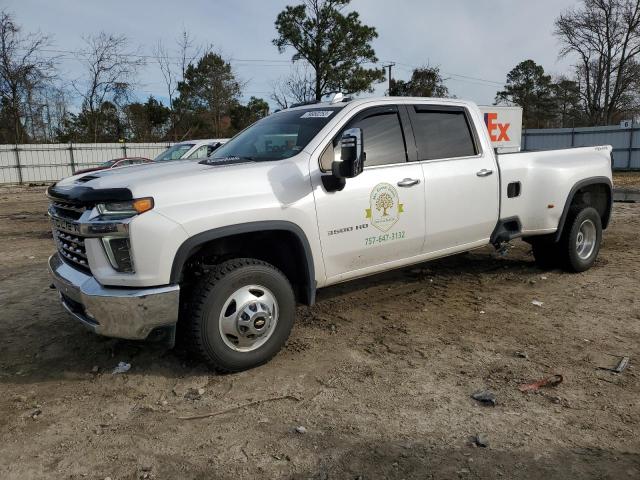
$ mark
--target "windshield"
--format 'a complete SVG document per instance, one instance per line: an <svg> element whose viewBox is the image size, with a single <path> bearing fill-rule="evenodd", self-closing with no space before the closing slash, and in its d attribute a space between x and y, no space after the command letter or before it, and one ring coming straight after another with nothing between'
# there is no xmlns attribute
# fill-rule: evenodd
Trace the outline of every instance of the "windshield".
<svg viewBox="0 0 640 480"><path fill-rule="evenodd" d="M240 158L258 161L276 160L290 158L301 151L343 106L329 107L289 110L275 113L255 123L215 151L209 161L223 160L234 158Z"/></svg>
<svg viewBox="0 0 640 480"><path fill-rule="evenodd" d="M102 167L109 167L113 165L117 160L111 160L104 162L101 164L99 165Z"/></svg>
<svg viewBox="0 0 640 480"><path fill-rule="evenodd" d="M177 160L182 158L184 154L194 146L194 144L177 144L170 147L155 158L154 161L164 161Z"/></svg>

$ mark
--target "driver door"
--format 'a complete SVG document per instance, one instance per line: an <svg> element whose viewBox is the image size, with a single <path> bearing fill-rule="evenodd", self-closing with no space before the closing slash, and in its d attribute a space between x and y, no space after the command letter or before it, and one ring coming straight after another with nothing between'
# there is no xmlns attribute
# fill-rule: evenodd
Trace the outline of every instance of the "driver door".
<svg viewBox="0 0 640 480"><path fill-rule="evenodd" d="M315 186L314 191L320 238L328 282L334 282L384 269L386 263L419 255L422 249L425 235L425 198L423 173L420 164L408 162L406 144L397 106L372 107L357 114L344 128L362 128L364 151L366 155L363 172L355 178L348 178L342 191L329 192L324 188L319 175L314 180ZM327 171L334 157L341 154L338 139L326 147L320 161L322 170Z"/></svg>

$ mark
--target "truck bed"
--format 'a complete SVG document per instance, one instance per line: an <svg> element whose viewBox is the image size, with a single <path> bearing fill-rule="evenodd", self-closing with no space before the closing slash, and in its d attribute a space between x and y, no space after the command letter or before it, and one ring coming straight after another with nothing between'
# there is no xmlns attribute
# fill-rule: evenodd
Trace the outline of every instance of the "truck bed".
<svg viewBox="0 0 640 480"><path fill-rule="evenodd" d="M519 219L522 236L539 235L551 233L556 231L566 203L572 190L591 179L606 177L608 183L611 176L611 146L598 146L559 150L498 154L497 160L500 171L500 220L515 218Z"/></svg>

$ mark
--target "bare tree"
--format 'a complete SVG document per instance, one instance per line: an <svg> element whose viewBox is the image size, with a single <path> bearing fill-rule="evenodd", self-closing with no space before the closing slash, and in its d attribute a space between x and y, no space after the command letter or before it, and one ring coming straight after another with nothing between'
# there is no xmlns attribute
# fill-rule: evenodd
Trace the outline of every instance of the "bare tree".
<svg viewBox="0 0 640 480"><path fill-rule="evenodd" d="M166 87L169 100L169 107L172 106L175 93L177 89L177 84L184 79L187 67L202 53L202 48L197 46L186 29L183 29L180 36L177 40L177 55L172 55L169 51L161 38L154 47L153 54L156 61L160 69Z"/></svg>
<svg viewBox="0 0 640 480"><path fill-rule="evenodd" d="M76 82L74 86L83 99L83 109L88 112L91 124L91 134L93 141L97 142L100 126L100 108L106 100L118 105L128 99L130 92L135 81L139 68L145 64L143 58L135 52L129 51L128 42L126 36L109 34L101 32L96 35L83 38L86 44L85 49L79 53L79 58L86 68L86 80L82 83Z"/></svg>
<svg viewBox="0 0 640 480"><path fill-rule="evenodd" d="M165 85L169 101L170 115L170 129L173 133L175 139L177 140L178 134L176 127L182 117L181 104L174 105L174 100L178 85L180 82L184 81L185 74L188 67L197 58L202 54L202 48L197 46L187 30L183 28L180 36L177 40L177 50L176 54L172 55L165 45L163 41L159 40L155 46L153 54L161 72Z"/></svg>
<svg viewBox="0 0 640 480"><path fill-rule="evenodd" d="M180 79L183 80L185 76L187 68L193 63L195 59L203 55L211 48L206 49L201 46L197 45L187 30L183 27L181 34L177 42L179 55L178 59L179 63Z"/></svg>
<svg viewBox="0 0 640 480"><path fill-rule="evenodd" d="M563 43L562 56L573 54L577 57L577 79L580 86L580 94L589 123L593 125L602 125L611 123L616 115L622 111L637 108L637 87L640 83L640 68L636 59L640 53L640 0L583 0L583 7L568 10L557 19L555 25L555 33Z"/></svg>
<svg viewBox="0 0 640 480"><path fill-rule="evenodd" d="M173 99L177 85L175 63L172 58L162 40L159 40L154 47L153 54L161 72L166 87L166 91L169 101L169 108L173 103Z"/></svg>
<svg viewBox="0 0 640 480"><path fill-rule="evenodd" d="M45 127L44 134L44 140L48 142L54 141L65 129L65 124L69 115L69 102L68 93L64 87L53 85L43 91L44 97L43 123Z"/></svg>
<svg viewBox="0 0 640 480"><path fill-rule="evenodd" d="M40 33L23 34L20 26L16 24L12 15L5 11L0 11L0 99L2 103L2 108L10 114L12 130L7 139L14 143L21 143L26 140L23 120L34 107L30 103L34 98L34 92L43 87L53 78L56 58L43 56L43 52L50 44L50 38Z"/></svg>
<svg viewBox="0 0 640 480"><path fill-rule="evenodd" d="M24 110L23 116L24 130L28 135L30 142L50 142L55 141L56 137L65 130L65 123L69 118L69 101L67 93L63 87L49 81L47 84L35 89L29 89L23 108Z"/></svg>
<svg viewBox="0 0 640 480"><path fill-rule="evenodd" d="M315 80L312 72L306 65L303 67L296 65L288 76L282 77L272 83L272 91L270 98L282 109L288 108L291 104L298 103L306 103L315 99Z"/></svg>

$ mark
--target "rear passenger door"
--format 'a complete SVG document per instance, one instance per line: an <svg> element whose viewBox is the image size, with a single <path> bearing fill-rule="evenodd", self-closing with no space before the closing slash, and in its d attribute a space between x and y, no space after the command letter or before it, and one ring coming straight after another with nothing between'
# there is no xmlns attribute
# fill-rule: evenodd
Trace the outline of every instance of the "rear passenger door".
<svg viewBox="0 0 640 480"><path fill-rule="evenodd" d="M426 214L426 238L423 253L448 252L460 250L488 242L499 216L499 176L493 154L483 151L472 120L471 113L464 107L421 105L409 105L408 109L414 132L418 153L418 159L422 167L425 180Z"/></svg>
<svg viewBox="0 0 640 480"><path fill-rule="evenodd" d="M419 255L424 241L425 201L421 166L415 162L407 162L407 133L400 121L400 114L397 106L371 107L355 115L343 128L362 128L364 149L366 156L363 173L356 177L347 179L343 190L332 192L326 190L317 177L314 191L320 236L327 277L334 281L356 276L385 268L383 264ZM332 160L340 155L339 134L326 147L320 159L321 171L330 172Z"/></svg>

